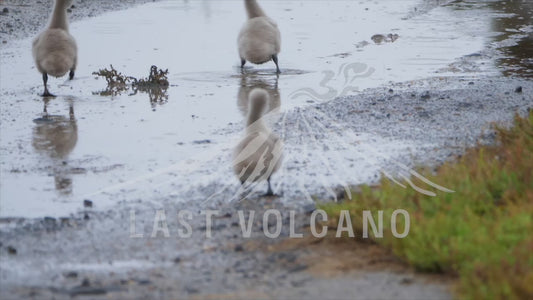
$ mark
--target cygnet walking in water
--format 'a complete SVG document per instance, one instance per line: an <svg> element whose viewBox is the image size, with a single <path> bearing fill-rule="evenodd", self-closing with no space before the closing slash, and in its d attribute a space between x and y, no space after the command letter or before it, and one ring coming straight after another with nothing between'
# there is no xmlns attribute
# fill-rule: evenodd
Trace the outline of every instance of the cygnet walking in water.
<svg viewBox="0 0 533 300"><path fill-rule="evenodd" d="M270 183L271 176L281 167L283 142L267 128L262 118L266 112L270 99L268 92L260 88L256 88L250 92L249 99L249 109L246 122L245 136L240 142L235 149L233 163L234 172L242 184L259 182L265 180L268 182L268 190L266 194L268 196L274 195Z"/></svg>
<svg viewBox="0 0 533 300"><path fill-rule="evenodd" d="M77 46L74 37L69 33L68 28L67 15L66 11L72 1L70 0L56 0L54 6L53 13L48 28L37 36L33 41L32 50L36 66L38 70L42 74L44 89L43 97L55 96L49 92L47 85L48 75L56 77L62 77L69 71L69 79L73 79L77 63Z"/></svg>
<svg viewBox="0 0 533 300"><path fill-rule="evenodd" d="M278 55L280 51L281 39L280 32L275 21L270 18L266 15L258 4L256 0L245 0L245 5L248 16L248 19L241 30L238 37L238 46L242 69L247 61L256 64L262 64L267 62L273 60L276 65L277 73L280 73L278 62Z"/></svg>

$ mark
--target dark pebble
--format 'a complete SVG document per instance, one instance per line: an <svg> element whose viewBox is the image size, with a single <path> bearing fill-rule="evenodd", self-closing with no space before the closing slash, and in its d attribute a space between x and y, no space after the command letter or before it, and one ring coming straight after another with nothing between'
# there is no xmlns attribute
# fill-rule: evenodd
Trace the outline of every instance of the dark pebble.
<svg viewBox="0 0 533 300"><path fill-rule="evenodd" d="M421 118L429 118L430 116L430 114L429 113L425 111L422 111L418 113L418 116Z"/></svg>
<svg viewBox="0 0 533 300"><path fill-rule="evenodd" d="M430 99L431 96L430 95L429 91L424 92L421 96L421 99L426 100Z"/></svg>
<svg viewBox="0 0 533 300"><path fill-rule="evenodd" d="M515 89L515 93L522 93L522 86L519 86Z"/></svg>
<svg viewBox="0 0 533 300"><path fill-rule="evenodd" d="M73 271L71 272L66 273L65 272L64 277L69 278L76 278L78 277L78 273Z"/></svg>
<svg viewBox="0 0 533 300"><path fill-rule="evenodd" d="M56 219L51 217L44 217L44 223L47 225L55 225L56 223Z"/></svg>
<svg viewBox="0 0 533 300"><path fill-rule="evenodd" d="M199 293L199 290L197 288L191 287L186 287L185 289L188 294L195 294Z"/></svg>
<svg viewBox="0 0 533 300"><path fill-rule="evenodd" d="M226 226L225 224L212 224L211 229L212 231L216 231L221 230L227 227ZM202 231L208 230L206 226L202 226L198 229Z"/></svg>
<svg viewBox="0 0 533 300"><path fill-rule="evenodd" d="M288 271L291 273L295 272L299 272L307 269L309 267L306 265L298 265L294 267L289 269Z"/></svg>
<svg viewBox="0 0 533 300"><path fill-rule="evenodd" d="M304 285L305 284L305 280L301 280L297 281L291 281L291 285L295 287L300 287Z"/></svg>
<svg viewBox="0 0 533 300"><path fill-rule="evenodd" d="M204 139L206 140L199 140L192 142L195 144L209 144L212 142L208 139Z"/></svg>
<svg viewBox="0 0 533 300"><path fill-rule="evenodd" d="M88 213L84 214L84 220L89 220L90 218L88 214L86 214Z"/></svg>
<svg viewBox="0 0 533 300"><path fill-rule="evenodd" d="M393 93L394 91L392 88L388 90L389 93Z"/></svg>
<svg viewBox="0 0 533 300"><path fill-rule="evenodd" d="M177 264L181 262L181 257L176 257L173 262Z"/></svg>
<svg viewBox="0 0 533 300"><path fill-rule="evenodd" d="M400 284L410 284L414 281L412 280L414 279L406 277L404 279L403 277L400 281Z"/></svg>
<svg viewBox="0 0 533 300"><path fill-rule="evenodd" d="M474 82L470 81L472 82L467 83L470 85L474 85Z"/></svg>
<svg viewBox="0 0 533 300"><path fill-rule="evenodd" d="M142 279L140 280L139 280L136 282L140 285L147 285L151 284L151 281L147 279Z"/></svg>
<svg viewBox="0 0 533 300"><path fill-rule="evenodd" d="M84 278L82 281L81 286L84 287L88 287L90 286L90 282L88 278Z"/></svg>
<svg viewBox="0 0 533 300"><path fill-rule="evenodd" d="M7 14L9 11L10 10L6 7L4 8L3 8L2 12L3 14Z"/></svg>
<svg viewBox="0 0 533 300"><path fill-rule="evenodd" d="M8 253L12 255L16 255L17 253L17 249L11 246L8 246L7 249Z"/></svg>
<svg viewBox="0 0 533 300"><path fill-rule="evenodd" d="M107 294L107 291L105 289L101 288L96 288L81 286L83 287L77 287L73 288L70 292L71 297L73 297L81 295L103 295Z"/></svg>
<svg viewBox="0 0 533 300"><path fill-rule="evenodd" d="M84 200L83 203L84 207L93 207L93 202L90 200Z"/></svg>
<svg viewBox="0 0 533 300"><path fill-rule="evenodd" d="M346 193L344 189L341 189L337 191L336 196L336 200L340 202L345 199Z"/></svg>
<svg viewBox="0 0 533 300"><path fill-rule="evenodd" d="M316 210L316 206L315 203L311 203L304 205L303 209L305 213L306 214L310 215L311 214Z"/></svg>
<svg viewBox="0 0 533 300"><path fill-rule="evenodd" d="M241 245L236 245L234 250L236 251L234 252L240 252L244 251L244 247Z"/></svg>

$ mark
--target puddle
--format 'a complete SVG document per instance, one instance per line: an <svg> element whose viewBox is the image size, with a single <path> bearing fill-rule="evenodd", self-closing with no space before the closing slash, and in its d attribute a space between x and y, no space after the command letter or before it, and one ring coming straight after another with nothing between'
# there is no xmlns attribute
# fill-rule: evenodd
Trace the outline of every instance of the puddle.
<svg viewBox="0 0 533 300"><path fill-rule="evenodd" d="M494 42L503 44L499 49L502 53L502 57L496 60L497 65L502 69L504 74L508 76L515 75L528 78L533 78L533 2L524 0L504 1L490 1L488 5L494 10L503 14L493 19L491 23L491 30L498 33L494 38Z"/></svg>
<svg viewBox="0 0 533 300"><path fill-rule="evenodd" d="M158 197L170 197L180 201L190 201L190 191L204 192L202 186L215 181L235 192L239 185L231 169L231 152L241 137L246 94L255 86L264 87L279 105L279 113L270 126L282 138L292 136L293 143L285 143L284 162L273 187L284 191L284 201L290 201L305 189L311 193L342 183L333 173L356 185L375 177L386 162L383 158L371 158L376 148L389 158L405 153L408 146L400 141L392 141L364 132L343 151L328 159L335 168L327 170L311 157L323 152L328 143L319 139L303 138L319 134L305 123L306 117L291 119L301 107L329 101L339 96L352 95L363 89L435 76L437 70L446 70L438 76L457 76L449 66L462 57L482 51L488 43L513 40L512 44L501 48L501 57L480 68L474 68L472 75L498 73L531 76L531 44L531 9L529 3L508 1L505 6L491 1L468 8L466 1L424 9L423 13L412 14L420 2L416 0L384 0L380 1L263 1L263 9L277 21L282 33L282 50L279 57L282 74L277 78L273 63L249 66L240 71L236 37L246 17L241 1L162 1L83 20L69 26L79 46L79 66L74 81L51 78L49 82L50 91L60 96L47 102L48 119L43 114L42 83L31 57L31 39L14 42L0 51L1 121L1 217L34 217L67 215L81 208L83 199L92 199L97 209L108 207L120 201L150 201ZM124 94L106 97L93 94L106 88L105 80L96 78L92 73L111 64L122 73L140 78L146 77L152 64L168 70L169 88L166 100L155 106L148 93ZM371 38L377 34L394 35L394 42L374 43ZM347 159L358 172L342 174L342 165ZM364 144L369 150L352 151L353 144ZM293 130L278 132L285 127Z"/></svg>

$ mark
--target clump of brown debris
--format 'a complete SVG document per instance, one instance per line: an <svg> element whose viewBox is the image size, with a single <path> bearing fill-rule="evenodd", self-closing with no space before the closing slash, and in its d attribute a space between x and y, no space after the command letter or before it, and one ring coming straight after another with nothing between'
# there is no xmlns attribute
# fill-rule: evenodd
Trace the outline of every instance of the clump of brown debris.
<svg viewBox="0 0 533 300"><path fill-rule="evenodd" d="M130 90L133 92L129 95L135 95L139 91L149 93L151 105L167 103L168 99L168 95L167 90L169 86L169 82L167 77L168 73L168 69L164 70L160 69L155 65L151 66L148 78L144 78L138 79L132 76L126 76L119 72L110 64L110 69L101 69L97 72L91 74L106 78L107 86L105 90L93 93L103 96L115 96Z"/></svg>

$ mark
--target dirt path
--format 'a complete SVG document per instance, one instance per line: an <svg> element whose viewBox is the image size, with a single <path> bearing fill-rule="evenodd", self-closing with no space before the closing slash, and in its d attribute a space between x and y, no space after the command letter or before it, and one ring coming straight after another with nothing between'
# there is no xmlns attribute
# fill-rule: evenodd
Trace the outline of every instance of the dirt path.
<svg viewBox="0 0 533 300"><path fill-rule="evenodd" d="M7 44L14 39L19 39L34 35L44 28L47 24L49 16L53 6L54 0L32 1L34 0L2 0L0 3L0 43ZM154 0L118 0L114 1L98 0L93 1L74 1L72 6L69 11L69 18L71 22L98 15L106 12L119 10L149 2L154 2Z"/></svg>
<svg viewBox="0 0 533 300"><path fill-rule="evenodd" d="M225 184L222 179L199 184L191 188L194 192L186 195L188 202L178 201L170 192L173 186L145 201L142 197L130 199L126 189L110 192L115 204L112 209L98 210L98 198L91 198L82 211L65 218L24 219L4 218L0 220L0 299L49 298L68 299L85 296L96 299L178 298L203 299L248 299L253 298L276 299L300 298L313 299L429 299L450 299L448 285L450 277L417 275L407 266L374 244L358 239L312 239L308 232L309 215L316 207L308 198L297 194L293 183L279 186L285 192L281 198L264 198L255 194L247 200L227 202L236 193L235 188L220 190ZM411 166L420 163L434 165L451 158L478 141L491 142L490 122L508 122L515 112L522 112L531 107L533 85L530 80L497 76L472 78L466 74L465 78L439 78L391 84L324 103L317 103L286 112L286 126L307 128L286 134L286 143L302 146L291 148L287 154L300 157L307 163L289 165L293 182L307 173L306 189L316 198L325 199L342 194L342 184L327 184L335 193L320 193L321 177L307 174L319 168L312 165L317 160L306 152L305 145L318 145L322 154L329 160L338 152L363 151L378 138L403 151L403 155L390 160L386 154L378 160L389 166L391 174L401 169L397 161ZM42 8L49 7L51 0L29 5L30 1L1 1L0 8L7 7L8 11L0 17L3 41L25 37L38 31L46 21L47 15ZM71 15L74 20L151 1L102 1L76 2ZM265 238L262 217L267 208L282 211L283 227L278 239ZM250 238L244 238L239 221L238 210L256 213ZM169 231L168 239L159 231L156 238L151 237L157 210L164 210ZM330 161L339 167L330 173L348 172L372 182L374 174L352 168L349 161L339 165ZM179 237L182 229L177 213L184 210L191 211L191 237ZM290 239L290 209L295 211L294 229L304 234L304 239ZM209 209L219 211L210 226L206 225L204 212ZM319 142L301 143L303 133ZM3 96L17 98L17 93L9 89ZM237 131L236 126L227 126L220 131ZM212 238L206 238L206 227L212 228ZM272 128L277 131L281 123L275 123ZM411 145L413 149L405 151L404 145ZM267 222L266 227L271 230L274 224ZM353 146L347 148L346 137ZM425 153L414 157L410 153ZM224 157L218 157L214 161L223 161ZM74 204L82 208L83 201Z"/></svg>
<svg viewBox="0 0 533 300"><path fill-rule="evenodd" d="M51 218L40 221L4 219L1 234L1 275L3 296L37 298L52 296L60 298L87 294L95 298L118 298L160 295L164 298L182 297L201 298L287 298L344 299L356 296L365 299L401 298L420 299L447 299L446 283L449 279L416 275L412 270L378 247L361 239L324 241L310 238L308 229L309 213L315 209L313 205L290 209L274 198L253 197L249 200L228 203L224 200L229 194L220 194L208 203L192 201L186 205L175 203L172 198L165 198L156 203L142 202L138 203L126 202L107 212L93 212L90 207L73 218L55 219ZM439 88L430 88L431 81L419 82L430 90L428 97L424 89L396 84L393 93L384 88L367 91L356 97L349 97L308 108L302 113L319 118L333 116L348 129L379 122L384 128L394 128L395 118L401 118L414 127L404 126L394 136L409 136L415 128L423 128L434 139L423 158L433 162L448 158L470 144L486 129L490 120L509 120L516 111L522 111L531 106L531 101L525 98L532 85L526 81L492 78L469 83L459 79L450 81L445 85L437 78ZM267 239L263 232L262 216L266 209L277 209L283 213L282 238L289 235L290 210L295 209L294 229L305 234L303 239ZM255 211L256 216L250 240L244 237L239 222L238 210ZM165 209L170 237L165 239L160 231L157 238L151 238L157 209ZM179 237L182 227L177 216L180 210L191 210L192 238ZM199 213L207 209L220 210L212 223L212 238L206 238L205 215ZM143 233L143 238L131 238L131 211L135 214L136 233ZM453 127L444 128L443 124L453 123L460 127L463 121L470 131L461 131ZM407 103L409 108L416 105L421 107L415 110L403 109L405 113L393 113ZM481 105L485 111L484 118L472 118ZM524 88L522 94L514 91L519 83ZM204 186L204 195L217 187ZM485 140L491 140L490 131L485 131ZM427 116L420 119L420 112L427 112ZM335 110L343 106L341 114ZM376 113L384 117L376 120ZM289 122L297 121L289 116Z"/></svg>

